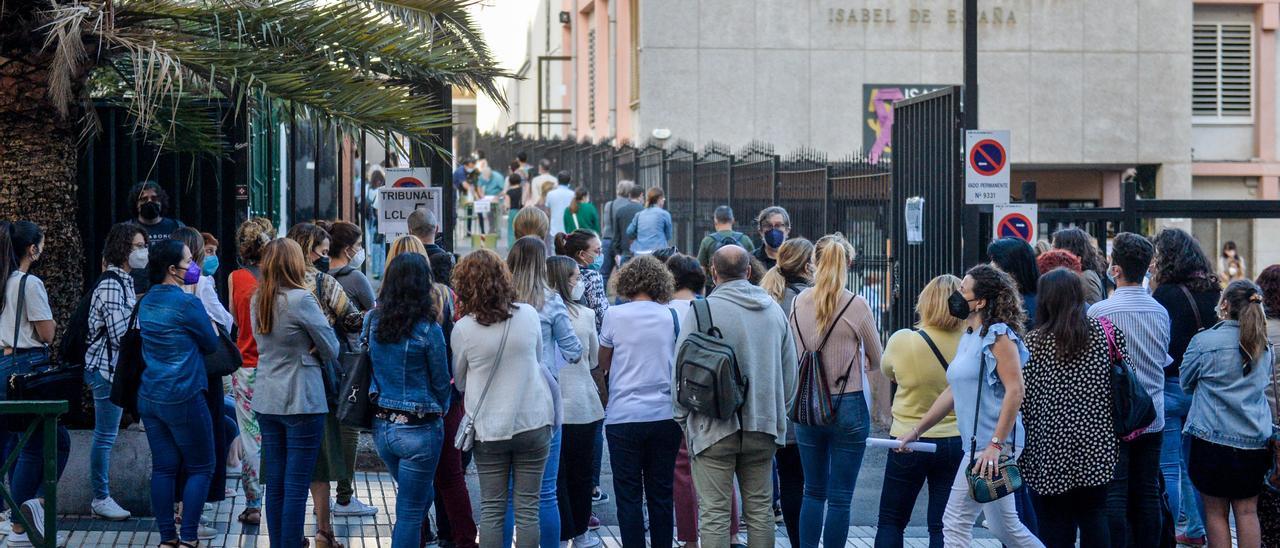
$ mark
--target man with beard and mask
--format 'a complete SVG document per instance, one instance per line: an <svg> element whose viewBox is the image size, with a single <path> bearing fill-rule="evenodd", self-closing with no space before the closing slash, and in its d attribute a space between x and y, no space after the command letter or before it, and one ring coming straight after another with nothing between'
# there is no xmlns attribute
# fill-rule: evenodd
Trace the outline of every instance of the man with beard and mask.
<svg viewBox="0 0 1280 548"><path fill-rule="evenodd" d="M164 216L169 205L169 195L156 181L144 181L136 184L131 188L128 195L133 199L134 222L146 231L147 241L151 244L170 239L173 232L186 226L179 220ZM150 286L145 269L134 269L130 274L138 295L145 293Z"/></svg>
<svg viewBox="0 0 1280 548"><path fill-rule="evenodd" d="M789 214L784 208L777 206L773 206L763 209L757 218L757 226L762 244L759 248L755 249L753 254L768 270L776 265L778 249L789 236L791 226Z"/></svg>

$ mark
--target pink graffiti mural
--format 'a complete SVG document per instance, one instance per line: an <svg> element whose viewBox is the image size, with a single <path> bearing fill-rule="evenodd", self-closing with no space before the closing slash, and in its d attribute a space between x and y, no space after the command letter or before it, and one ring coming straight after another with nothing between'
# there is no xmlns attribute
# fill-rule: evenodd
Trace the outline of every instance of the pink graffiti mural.
<svg viewBox="0 0 1280 548"><path fill-rule="evenodd" d="M880 88L872 90L869 105L875 112L875 120L867 120L875 134L876 138L868 153L871 162L878 162L885 151L889 149L892 139L892 128L894 120L894 115L892 103L904 99L904 94L900 88Z"/></svg>

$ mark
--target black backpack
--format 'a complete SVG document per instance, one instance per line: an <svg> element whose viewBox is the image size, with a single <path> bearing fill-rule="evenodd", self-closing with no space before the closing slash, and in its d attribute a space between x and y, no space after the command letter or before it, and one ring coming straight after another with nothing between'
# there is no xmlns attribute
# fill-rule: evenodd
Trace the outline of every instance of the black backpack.
<svg viewBox="0 0 1280 548"><path fill-rule="evenodd" d="M713 244L710 250L711 253L714 253L726 245L737 245L741 246L741 240L745 235L742 233L733 231L727 236L723 235L719 232L713 232L709 235L713 240Z"/></svg>
<svg viewBox="0 0 1280 548"><path fill-rule="evenodd" d="M695 300L692 304L698 328L689 334L679 349L676 362L677 392L676 396L679 404L693 412L722 420L728 418L739 411L744 402L749 382L742 376L733 347L725 342L719 329L714 326L709 305L706 300Z"/></svg>
<svg viewBox="0 0 1280 548"><path fill-rule="evenodd" d="M90 344L106 334L106 325L96 333L89 334L89 317L93 295L101 284L107 280L113 280L124 288L124 281L121 276L110 270L104 272L95 283L93 289L82 297L69 321L67 329L62 338L60 350L62 363L69 365L86 365L86 352ZM109 366L114 368L114 363Z"/></svg>

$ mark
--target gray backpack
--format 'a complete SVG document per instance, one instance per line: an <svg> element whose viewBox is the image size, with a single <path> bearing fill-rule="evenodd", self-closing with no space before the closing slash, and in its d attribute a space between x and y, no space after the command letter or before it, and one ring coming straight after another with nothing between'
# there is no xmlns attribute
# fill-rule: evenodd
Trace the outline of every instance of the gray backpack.
<svg viewBox="0 0 1280 548"><path fill-rule="evenodd" d="M748 382L741 374L734 348L725 342L719 329L714 326L709 305L706 300L695 300L692 304L698 328L690 334L679 348L676 363L676 374L678 381L676 398L679 404L693 412L719 419L726 419L739 411L745 400Z"/></svg>

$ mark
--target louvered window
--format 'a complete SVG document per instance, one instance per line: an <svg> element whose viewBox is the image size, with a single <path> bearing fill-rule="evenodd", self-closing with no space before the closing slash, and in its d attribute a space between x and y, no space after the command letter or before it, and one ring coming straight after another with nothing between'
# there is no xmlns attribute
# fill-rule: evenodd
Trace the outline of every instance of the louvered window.
<svg viewBox="0 0 1280 548"><path fill-rule="evenodd" d="M1196 23L1193 30L1193 114L1198 117L1209 118L1236 118L1252 116L1252 90L1253 78L1252 49L1252 24Z"/></svg>

